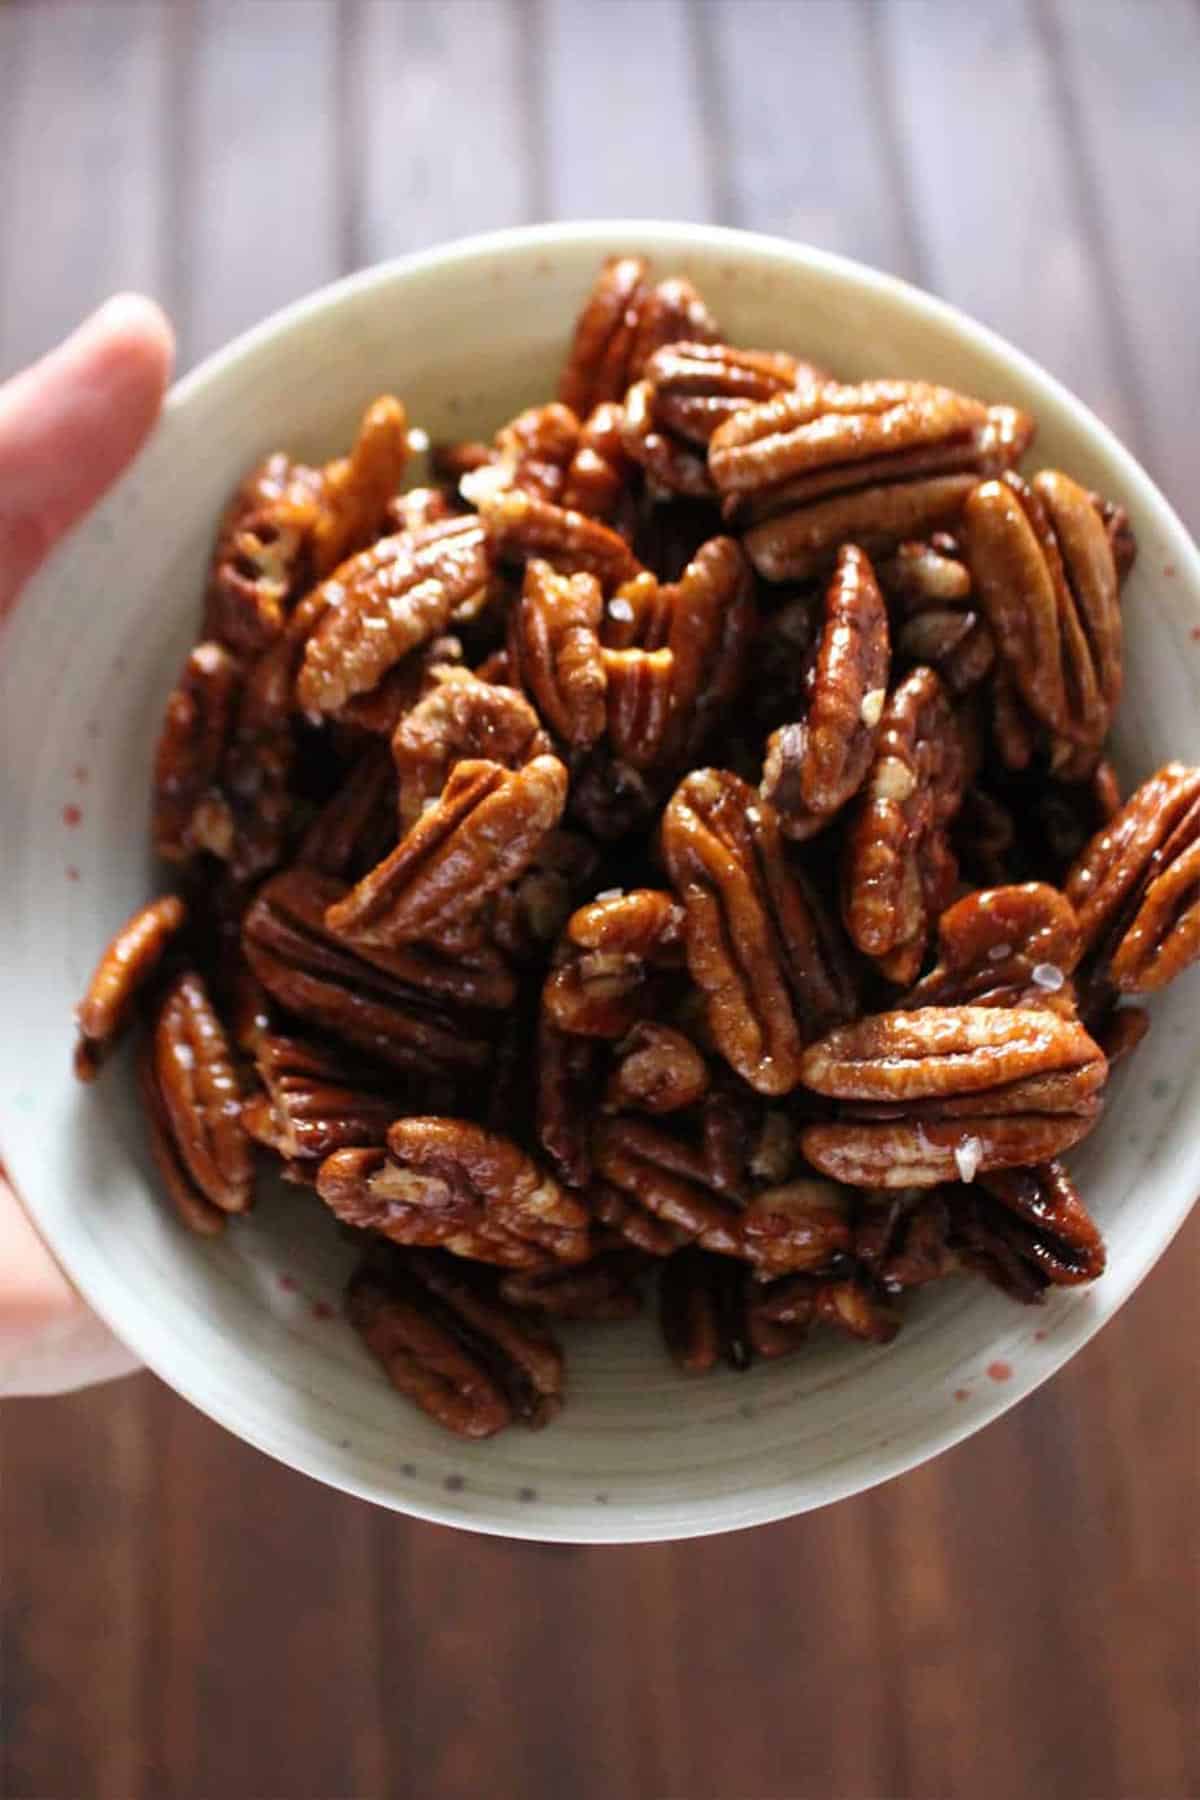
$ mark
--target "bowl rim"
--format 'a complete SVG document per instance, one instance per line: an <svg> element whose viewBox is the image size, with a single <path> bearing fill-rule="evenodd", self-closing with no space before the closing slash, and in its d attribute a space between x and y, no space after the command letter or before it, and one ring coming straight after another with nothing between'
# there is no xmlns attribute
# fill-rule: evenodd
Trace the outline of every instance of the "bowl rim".
<svg viewBox="0 0 1200 1800"><path fill-rule="evenodd" d="M948 1411L898 1444L866 1448L825 1472L821 1496L750 1500L746 1495L708 1497L683 1526L646 1516L632 1529L591 1501L560 1502L555 1510L578 1516L561 1520L477 1515L476 1505L493 1506L488 1496L464 1505L403 1496L321 1459L321 1453L289 1439L286 1449L239 1414L237 1403L198 1389L188 1368L176 1370L166 1339L151 1334L148 1323L114 1317L107 1294L96 1293L91 1268L73 1269L73 1236L53 1219L43 1221L29 1187L26 1202L52 1249L91 1306L171 1389L237 1437L323 1484L424 1521L511 1539L586 1544L674 1541L770 1523L862 1493L921 1465L995 1421L1056 1373L1118 1312L1168 1247L1191 1210L1200 1181L1200 1133L1189 1154L1159 1185L1153 1225L1136 1258L1109 1272L1095 1307L1074 1309L1054 1332L1052 1358L1026 1362L1003 1387L994 1386L966 1418ZM708 224L645 219L599 219L525 225L468 236L376 263L333 281L274 312L214 351L173 384L164 402L164 418L174 418L237 365L300 324L335 313L350 299L433 270L465 269L503 253L553 252L565 245L590 248L597 258L624 250L660 257L692 251L715 252L819 272L856 289L871 291L969 347L982 350L1015 369L1029 388L1066 413L1118 468L1124 489L1172 542L1172 552L1188 565L1188 585L1200 595L1200 551L1173 507L1134 456L1090 407L1024 351L953 305L900 278L855 259L773 235ZM46 564L52 582L57 553Z"/></svg>

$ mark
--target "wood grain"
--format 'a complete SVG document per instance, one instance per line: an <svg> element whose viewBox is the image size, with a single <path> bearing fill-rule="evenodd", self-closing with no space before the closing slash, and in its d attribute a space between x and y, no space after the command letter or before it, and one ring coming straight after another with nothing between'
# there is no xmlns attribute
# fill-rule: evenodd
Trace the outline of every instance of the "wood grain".
<svg viewBox="0 0 1200 1800"><path fill-rule="evenodd" d="M4 1651L10 1717L0 1789L14 1800L382 1800L382 1796L709 1800L880 1799L1182 1800L1200 1791L1195 1755L1197 1376L1194 1318L1199 1229L1194 1221L1116 1321L1059 1378L986 1432L920 1471L822 1514L702 1543L612 1551L509 1545L410 1523L318 1488L233 1441L146 1376L64 1400L10 1403L3 1416ZM1062 375L1115 424L1195 524L1197 347L1191 319L1200 204L1194 96L1200 13L1188 0L1000 0L985 9L927 0L447 0L37 1L0 8L0 153L8 177L0 186L0 370L37 353L112 286L142 283L165 295L181 321L184 362L345 267L468 231L533 217L621 213L711 217L813 240L918 279L994 323Z"/></svg>

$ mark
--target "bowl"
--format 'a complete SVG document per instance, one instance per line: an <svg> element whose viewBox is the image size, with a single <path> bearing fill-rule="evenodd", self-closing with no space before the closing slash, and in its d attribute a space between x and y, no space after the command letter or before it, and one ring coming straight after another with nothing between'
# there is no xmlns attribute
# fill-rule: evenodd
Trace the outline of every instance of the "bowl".
<svg viewBox="0 0 1200 1800"><path fill-rule="evenodd" d="M1059 466L1129 507L1141 550L1126 591L1127 685L1115 750L1123 778L1136 781L1172 756L1200 763L1200 554L1148 476L1090 411L1028 358L948 306L886 275L801 245L708 227L640 222L539 227L480 237L364 271L280 313L204 363L171 392L158 433L133 472L46 566L7 628L0 662L4 1019L0 1058L0 1146L48 1242L96 1310L170 1386L242 1438L311 1476L404 1513L481 1531L544 1540L623 1542L679 1538L765 1522L838 1500L906 1470L980 1429L1060 1368L1120 1306L1165 1248L1200 1187L1199 970L1154 1002L1154 1029L1136 1058L1115 1073L1103 1122L1071 1161L1110 1246L1109 1270L1093 1288L1056 1291L1044 1308L1017 1308L982 1282L949 1282L913 1299L903 1331L886 1349L818 1342L784 1364L688 1380L667 1361L653 1322L569 1330L569 1406L544 1434L514 1430L479 1446L454 1441L398 1398L339 1314L349 1255L314 1195L280 1188L215 1244L189 1236L158 1196L125 1056L89 1091L71 1076L72 1008L111 929L160 886L147 845L148 773L166 693L193 637L215 521L241 471L277 445L311 461L341 451L365 402L390 388L434 437L483 436L520 407L552 393L573 316L603 256L628 248L694 278L735 342L793 349L851 378L875 373L921 375L1029 408L1038 418L1037 463Z"/></svg>

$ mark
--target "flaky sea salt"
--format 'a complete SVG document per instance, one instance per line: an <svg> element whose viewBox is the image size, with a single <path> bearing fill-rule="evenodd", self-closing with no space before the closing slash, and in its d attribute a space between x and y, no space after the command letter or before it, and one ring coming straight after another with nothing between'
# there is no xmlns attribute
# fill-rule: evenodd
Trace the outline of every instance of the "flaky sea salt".
<svg viewBox="0 0 1200 1800"><path fill-rule="evenodd" d="M982 1160L983 1146L976 1136L966 1136L955 1148L954 1155L960 1178L965 1183L972 1183Z"/></svg>
<svg viewBox="0 0 1200 1800"><path fill-rule="evenodd" d="M1040 963L1032 969L1032 980L1040 988L1048 992L1056 992L1063 987L1065 978L1062 970L1055 965L1047 963Z"/></svg>
<svg viewBox="0 0 1200 1800"><path fill-rule="evenodd" d="M872 729L878 724L881 717L886 696L886 690L878 688L865 693L861 702L860 715L863 724Z"/></svg>
<svg viewBox="0 0 1200 1800"><path fill-rule="evenodd" d="M1006 942L992 946L988 951L987 956L989 961L998 963L1007 959L1012 954L1012 946Z"/></svg>
<svg viewBox="0 0 1200 1800"><path fill-rule="evenodd" d="M622 622L629 622L633 620L634 614L632 606L628 600L619 596L609 601L607 609L610 617Z"/></svg>
<svg viewBox="0 0 1200 1800"><path fill-rule="evenodd" d="M615 887L599 891L594 897L594 901L601 902L619 899L623 897L625 890L619 887Z"/></svg>
<svg viewBox="0 0 1200 1800"><path fill-rule="evenodd" d="M415 455L422 455L430 449L430 439L428 434L423 428L414 426L410 428L407 434L407 442L410 452Z"/></svg>

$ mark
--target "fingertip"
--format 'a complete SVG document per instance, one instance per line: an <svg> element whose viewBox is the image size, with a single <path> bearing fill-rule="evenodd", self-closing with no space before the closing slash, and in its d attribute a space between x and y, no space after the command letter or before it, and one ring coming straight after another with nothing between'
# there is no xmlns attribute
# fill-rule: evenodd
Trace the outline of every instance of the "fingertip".
<svg viewBox="0 0 1200 1800"><path fill-rule="evenodd" d="M175 340L173 328L166 314L156 301L141 293L130 291L113 295L79 327L76 337L91 340L88 347L108 361L115 362L143 388L148 398L160 403L171 376L175 357Z"/></svg>

